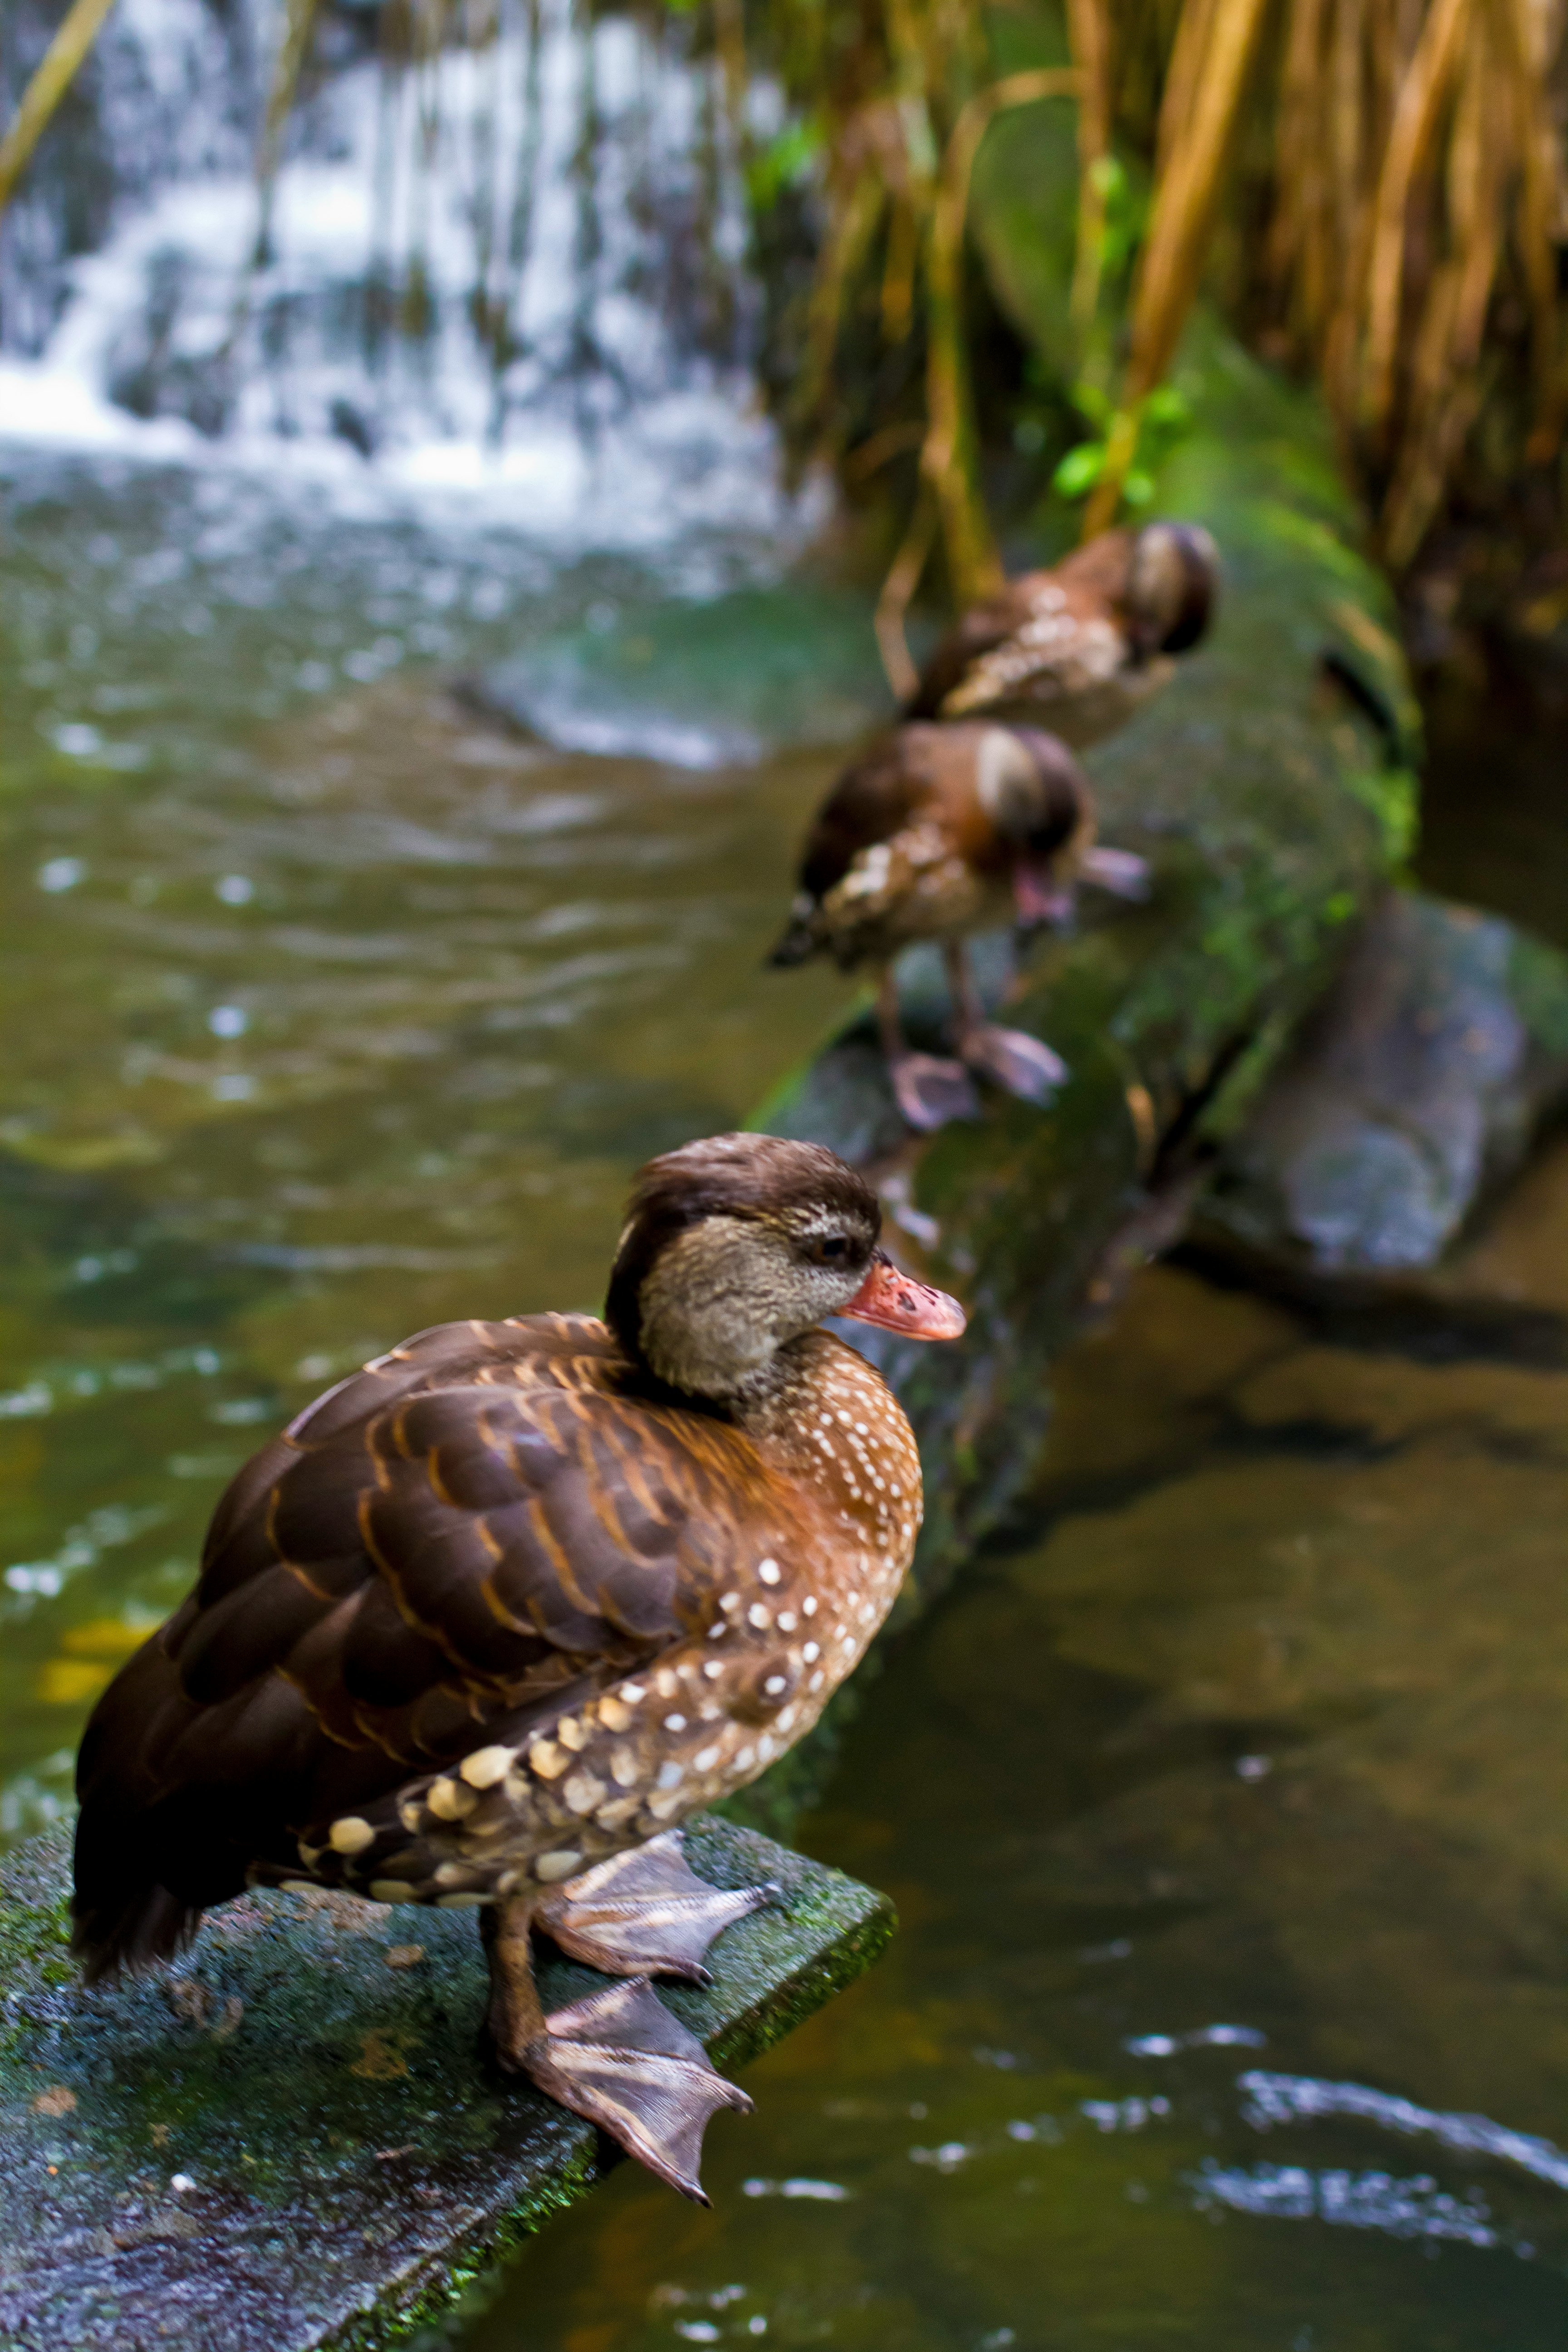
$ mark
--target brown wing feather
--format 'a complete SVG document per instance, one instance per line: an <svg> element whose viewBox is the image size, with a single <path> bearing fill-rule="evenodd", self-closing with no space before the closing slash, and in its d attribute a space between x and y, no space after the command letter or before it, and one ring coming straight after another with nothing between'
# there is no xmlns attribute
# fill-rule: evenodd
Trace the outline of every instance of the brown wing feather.
<svg viewBox="0 0 1568 2352"><path fill-rule="evenodd" d="M799 875L801 888L819 900L841 880L860 851L900 832L910 821L930 787L919 739L932 730L909 728L894 730L843 772L819 809L805 844Z"/></svg>
<svg viewBox="0 0 1568 2352"><path fill-rule="evenodd" d="M1033 594L1040 583L1053 576L1046 572L1026 573L996 595L970 609L938 644L921 671L916 689L906 708L906 716L913 719L935 719L940 716L943 703L974 662L1010 637L1030 615Z"/></svg>
<svg viewBox="0 0 1568 2352"><path fill-rule="evenodd" d="M240 1473L216 1511L196 1593L119 1675L94 1712L79 1764L78 1944L99 1969L138 1957L153 1917L180 1920L238 1890L253 1864L292 1862L302 1827L392 1795L410 1773L447 1764L488 1729L523 1728L645 1663L702 1622L763 1474L748 1443L729 1428L625 1393L625 1364L603 1327L585 1318L543 1318L428 1331L329 1392Z"/></svg>

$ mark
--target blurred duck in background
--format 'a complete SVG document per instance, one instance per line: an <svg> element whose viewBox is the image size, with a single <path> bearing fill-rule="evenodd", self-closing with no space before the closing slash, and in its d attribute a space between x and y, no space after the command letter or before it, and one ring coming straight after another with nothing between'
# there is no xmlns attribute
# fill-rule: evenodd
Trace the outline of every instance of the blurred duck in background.
<svg viewBox="0 0 1568 2352"><path fill-rule="evenodd" d="M1174 657L1196 646L1206 633L1217 599L1220 564L1212 537L1197 526L1156 521L1138 531L1111 530L1081 546L1053 569L1027 572L969 612L931 656L905 715L910 719L953 720L987 717L1034 724L1079 750L1114 731L1174 676Z"/></svg>
<svg viewBox="0 0 1568 2352"><path fill-rule="evenodd" d="M1089 879L1131 898L1147 895L1147 870L1142 859L1096 845L1093 792L1073 754L1056 737L1033 729L973 723L906 725L892 730L840 777L818 812L805 843L791 919L769 958L774 966L791 966L826 953L846 971L866 963L879 967L879 1020L895 1096L908 1124L923 1132L979 1113L972 1070L1026 1101L1043 1103L1067 1073L1059 1057L1037 1037L989 1021L982 1009L964 943L971 934L1014 921L1030 928L1070 914L1077 883ZM954 1002L957 1060L914 1051L904 1038L891 963L903 949L924 940L943 945Z"/></svg>

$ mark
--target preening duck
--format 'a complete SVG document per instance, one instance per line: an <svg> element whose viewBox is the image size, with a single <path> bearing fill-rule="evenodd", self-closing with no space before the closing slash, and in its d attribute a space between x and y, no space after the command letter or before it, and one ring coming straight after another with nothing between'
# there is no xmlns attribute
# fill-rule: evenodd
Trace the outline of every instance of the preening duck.
<svg viewBox="0 0 1568 2352"><path fill-rule="evenodd" d="M1145 895L1148 876L1142 859L1096 845L1093 792L1079 762L1057 738L1032 729L972 723L906 725L891 731L840 776L818 812L805 845L792 918L769 961L784 967L827 953L847 971L866 961L880 968L879 1019L895 1097L909 1124L923 1131L979 1111L970 1069L1026 1100L1043 1102L1067 1072L1059 1057L1037 1037L987 1021L978 1002L964 943L970 933L1017 920L1028 927L1067 913L1078 882L1090 879L1128 898ZM913 1051L904 1038L891 961L919 940L943 945L954 1002L957 1061Z"/></svg>
<svg viewBox="0 0 1568 2352"><path fill-rule="evenodd" d="M90 1981L171 1957L205 1911L249 1886L330 1885L373 1900L477 1908L491 1974L485 2032L495 2059L600 2125L661 2177L698 2200L701 2133L718 2105L749 2106L650 1989L655 1973L697 1975L712 1938L767 1892L716 1893L685 1867L676 1832L682 1816L750 1781L807 1730L880 1625L910 1563L921 1517L921 1466L908 1422L878 1372L820 1322L839 1314L929 1339L958 1337L963 1310L897 1270L879 1247L879 1204L863 1180L824 1148L733 1134L687 1146L644 1168L615 1258L604 1321L570 1314L450 1324L420 1334L325 1393L239 1473L217 1507L194 1594L124 1667L94 1710L79 1757L74 1942ZM547 2018L532 1981L532 1929L621 1981Z"/></svg>
<svg viewBox="0 0 1568 2352"><path fill-rule="evenodd" d="M1219 586L1219 559L1211 535L1196 526L1155 522L1136 532L1110 530L1078 549L1055 568L1025 573L996 596L972 609L931 655L906 713L909 718L954 719L985 716L1036 724L1080 750L1114 730L1175 674L1173 657L1197 645L1209 625Z"/></svg>

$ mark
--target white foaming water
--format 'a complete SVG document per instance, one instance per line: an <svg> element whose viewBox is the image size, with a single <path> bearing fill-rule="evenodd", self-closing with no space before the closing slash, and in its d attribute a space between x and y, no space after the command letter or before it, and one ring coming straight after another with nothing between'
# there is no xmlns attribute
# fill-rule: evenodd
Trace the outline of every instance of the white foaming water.
<svg viewBox="0 0 1568 2352"><path fill-rule="evenodd" d="M0 434L7 442L265 474L286 494L365 516L415 509L511 526L563 551L599 547L652 552L691 532L741 532L795 546L821 520L821 495L787 499L746 360L749 294L740 266L744 229L733 171L704 165L703 141L724 142L708 68L671 57L629 21L573 28L568 0L545 0L530 25L501 16L475 47L451 46L416 64L378 60L342 19L328 28L340 55L296 113L272 197L268 253L257 261L261 205L235 83L236 38L196 0L131 0L98 64L97 135L118 191L99 247L71 264L63 311L27 299L27 249L47 247L37 212L8 257L7 352L0 355ZM259 91L279 26L263 0L238 16Z"/></svg>

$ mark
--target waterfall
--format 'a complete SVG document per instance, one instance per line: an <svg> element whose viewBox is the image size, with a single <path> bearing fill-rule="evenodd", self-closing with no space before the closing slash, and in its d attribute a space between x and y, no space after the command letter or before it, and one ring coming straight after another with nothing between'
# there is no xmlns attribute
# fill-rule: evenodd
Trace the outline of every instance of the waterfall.
<svg viewBox="0 0 1568 2352"><path fill-rule="evenodd" d="M485 517L578 546L663 544L684 526L797 532L804 518L785 499L751 371L758 307L744 265L744 204L717 68L685 52L681 23L587 14L566 0L342 0L321 11L270 178L257 160L285 22L281 0L121 0L0 233L0 436L8 442L248 469L351 501L482 501ZM33 0L21 0L5 38L10 103L48 34Z"/></svg>

